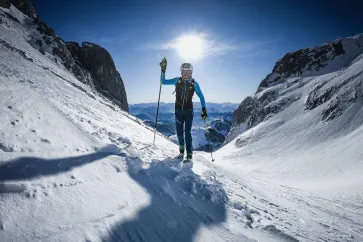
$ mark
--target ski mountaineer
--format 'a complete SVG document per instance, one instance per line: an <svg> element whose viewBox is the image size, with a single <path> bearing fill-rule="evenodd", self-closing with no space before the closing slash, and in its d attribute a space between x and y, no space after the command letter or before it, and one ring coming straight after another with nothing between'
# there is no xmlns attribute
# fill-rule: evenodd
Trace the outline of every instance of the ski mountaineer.
<svg viewBox="0 0 363 242"><path fill-rule="evenodd" d="M192 149L192 138L191 131L194 113L193 108L193 104L192 99L195 92L198 96L200 100L202 108L201 118L204 122L208 117L206 109L205 99L198 83L192 78L193 66L189 63L183 63L180 68L181 73L181 77L176 77L172 79L165 79L165 74L167 63L165 56L160 63L161 69L161 84L168 85L175 85L175 91L176 95L175 104L175 114L176 128L179 145L179 153L178 158L184 158L184 151L186 146L187 158L182 162L186 163L191 161L193 152ZM184 131L185 133L185 143L184 140Z"/></svg>

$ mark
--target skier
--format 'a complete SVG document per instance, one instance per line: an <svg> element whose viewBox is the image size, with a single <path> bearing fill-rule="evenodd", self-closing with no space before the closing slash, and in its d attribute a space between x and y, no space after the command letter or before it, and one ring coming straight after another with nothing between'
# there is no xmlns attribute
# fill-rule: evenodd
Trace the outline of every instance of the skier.
<svg viewBox="0 0 363 242"><path fill-rule="evenodd" d="M192 149L192 142L191 129L194 115L192 97L193 99L194 91L198 96L202 106L202 110L201 117L204 122L207 118L207 114L205 100L202 92L198 83L192 78L193 66L189 63L183 63L180 68L181 73L181 77L176 77L172 79L165 79L165 74L167 63L165 56L160 63L161 69L161 83L165 85L175 85L175 91L176 95L175 104L175 114L176 128L179 145L179 150L180 154L177 156L180 158L184 158L184 154L185 146L186 144L187 158L182 162L186 163L191 161L193 152ZM185 132L185 143L184 140L184 130ZM184 128L184 123L185 125L185 131Z"/></svg>

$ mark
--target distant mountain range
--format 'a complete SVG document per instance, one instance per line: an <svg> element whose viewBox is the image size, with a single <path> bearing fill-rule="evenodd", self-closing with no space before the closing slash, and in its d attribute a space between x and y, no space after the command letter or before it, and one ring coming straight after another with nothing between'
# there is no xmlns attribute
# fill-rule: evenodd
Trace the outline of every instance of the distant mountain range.
<svg viewBox="0 0 363 242"><path fill-rule="evenodd" d="M208 118L206 128L204 123L200 117L201 109L200 103L194 103L194 116L192 132L193 140L193 146L194 150L210 150L207 139L212 142L213 149L219 148L223 143L230 129L230 125L232 124L233 114L238 105L233 103L206 103L207 108ZM157 127L158 131L171 138L175 143L177 139L176 137L175 120L174 114L175 110L174 103L160 103L159 110L158 123ZM140 104L133 104L129 105L130 113L135 116L144 121L144 123L152 127L155 127L155 122L157 107L157 103L144 103ZM216 128L220 126L214 124L223 124L223 130Z"/></svg>
<svg viewBox="0 0 363 242"><path fill-rule="evenodd" d="M143 103L139 104L129 104L129 109L131 114L135 115L142 114L147 114L151 116L155 119L156 111L157 107L157 103ZM208 113L214 113L233 112L237 108L239 104L226 102L227 103L206 103ZM174 113L175 105L174 103L160 103L159 110L159 114L162 113ZM194 111L200 113L201 111L201 104L199 103L194 103Z"/></svg>

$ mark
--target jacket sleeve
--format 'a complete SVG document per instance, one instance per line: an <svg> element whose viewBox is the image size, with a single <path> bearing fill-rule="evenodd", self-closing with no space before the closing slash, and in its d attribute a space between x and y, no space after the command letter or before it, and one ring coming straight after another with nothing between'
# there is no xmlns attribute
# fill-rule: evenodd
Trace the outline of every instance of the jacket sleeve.
<svg viewBox="0 0 363 242"><path fill-rule="evenodd" d="M194 81L194 85L195 91L199 98L201 103L201 106L205 108L206 106L206 105L203 93L202 92L199 85L196 81Z"/></svg>
<svg viewBox="0 0 363 242"><path fill-rule="evenodd" d="M178 77L171 79L165 79L165 73L162 73L161 76L161 83L165 85L174 85L178 82L179 78Z"/></svg>

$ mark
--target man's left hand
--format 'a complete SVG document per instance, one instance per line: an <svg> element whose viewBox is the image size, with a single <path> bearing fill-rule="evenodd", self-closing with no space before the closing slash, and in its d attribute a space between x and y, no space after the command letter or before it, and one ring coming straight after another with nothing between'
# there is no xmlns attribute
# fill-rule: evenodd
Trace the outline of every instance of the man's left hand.
<svg viewBox="0 0 363 242"><path fill-rule="evenodd" d="M206 121L207 117L208 117L207 112L205 107L203 107L202 110L201 117L203 121Z"/></svg>

